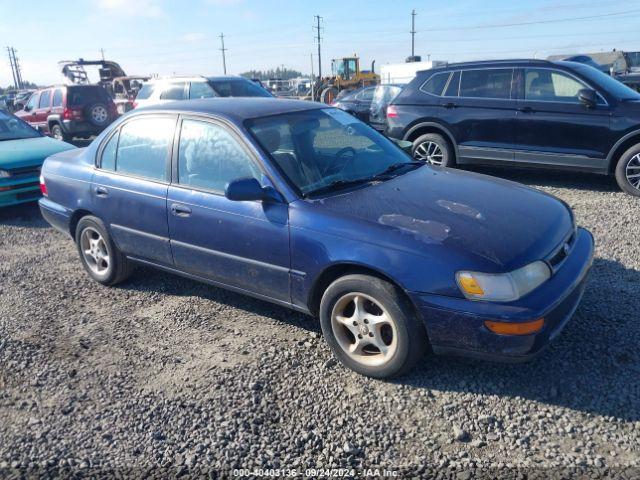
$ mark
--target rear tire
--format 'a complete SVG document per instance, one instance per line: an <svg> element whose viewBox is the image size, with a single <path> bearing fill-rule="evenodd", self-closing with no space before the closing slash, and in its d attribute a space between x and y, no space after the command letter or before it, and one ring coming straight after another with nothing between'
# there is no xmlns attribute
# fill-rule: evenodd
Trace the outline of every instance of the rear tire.
<svg viewBox="0 0 640 480"><path fill-rule="evenodd" d="M342 277L334 281L326 290L320 304L320 321L324 337L335 355L344 365L360 374L377 378L390 378L404 374L409 370L423 357L428 345L426 332L408 300L404 296L395 286L379 278L360 274L354 274Z"/></svg>
<svg viewBox="0 0 640 480"><path fill-rule="evenodd" d="M62 128L59 124L56 123L51 126L50 132L51 130L51 136L55 139L62 141L69 142L72 138L71 136L64 132Z"/></svg>
<svg viewBox="0 0 640 480"><path fill-rule="evenodd" d="M620 188L625 192L633 196L640 197L640 143L627 150L620 158L616 166L615 175L616 180Z"/></svg>
<svg viewBox="0 0 640 480"><path fill-rule="evenodd" d="M455 167L455 159L454 154L449 143L442 135L434 133L429 133L419 137L413 141L412 156L417 160L425 162L435 166L448 167Z"/></svg>
<svg viewBox="0 0 640 480"><path fill-rule="evenodd" d="M84 216L78 223L75 236L76 243L83 266L92 279L104 285L114 285L127 279L132 271L132 266L124 254L118 250L110 237L104 224L99 218L92 216Z"/></svg>

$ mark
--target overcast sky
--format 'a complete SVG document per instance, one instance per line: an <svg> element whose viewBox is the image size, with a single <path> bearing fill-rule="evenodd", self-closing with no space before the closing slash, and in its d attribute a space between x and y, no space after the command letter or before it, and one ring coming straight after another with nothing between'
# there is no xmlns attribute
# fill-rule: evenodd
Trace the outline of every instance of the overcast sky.
<svg viewBox="0 0 640 480"><path fill-rule="evenodd" d="M457 61L470 59L545 57L552 54L609 50L613 48L640 51L640 39L637 27L640 16L640 0L530 0L519 2L500 0L394 1L325 0L317 2L261 0L63 0L20 3L0 0L0 86L12 83L5 46L15 46L21 65L24 79L43 85L61 82L56 62L66 59L98 59L102 47L107 58L119 62L128 74L222 74L219 33L225 33L228 73L236 74L251 69L265 69L283 65L309 73L312 53L317 53L312 26L316 14L323 16L323 72L330 70L330 59L357 53L367 67L374 58L377 64L402 62L410 53L411 9L416 9L416 54L440 60Z"/></svg>

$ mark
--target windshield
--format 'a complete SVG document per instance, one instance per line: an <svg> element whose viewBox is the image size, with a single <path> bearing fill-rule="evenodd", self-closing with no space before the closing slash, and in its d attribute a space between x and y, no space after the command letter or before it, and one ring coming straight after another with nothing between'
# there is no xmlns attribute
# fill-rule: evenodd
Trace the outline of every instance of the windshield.
<svg viewBox="0 0 640 480"><path fill-rule="evenodd" d="M238 79L228 80L211 80L210 83L218 96L223 97L271 97L272 95L264 89L254 82L248 80Z"/></svg>
<svg viewBox="0 0 640 480"><path fill-rule="evenodd" d="M40 137L41 135L38 131L29 126L28 124L14 116L1 111L0 112L0 141L33 138Z"/></svg>
<svg viewBox="0 0 640 480"><path fill-rule="evenodd" d="M628 65L632 68L636 68L640 67L640 52L628 52L624 54L627 58Z"/></svg>
<svg viewBox="0 0 640 480"><path fill-rule="evenodd" d="M576 66L575 69L594 82L605 90L611 95L620 100L640 100L640 94L609 75L591 67Z"/></svg>
<svg viewBox="0 0 640 480"><path fill-rule="evenodd" d="M260 144L290 181L305 196L358 183L365 183L376 180L384 180L391 176L403 173L418 166L411 158L392 142L352 116L338 109L328 108L284 114L247 121L247 127Z"/></svg>

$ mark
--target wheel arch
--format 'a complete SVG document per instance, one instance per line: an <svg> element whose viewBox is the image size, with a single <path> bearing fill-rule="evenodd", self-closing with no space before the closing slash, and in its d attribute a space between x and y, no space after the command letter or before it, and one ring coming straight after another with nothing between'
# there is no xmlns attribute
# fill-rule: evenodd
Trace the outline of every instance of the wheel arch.
<svg viewBox="0 0 640 480"><path fill-rule="evenodd" d="M425 134L432 133L442 134L449 143L454 153L456 160L459 159L458 146L453 135L448 128L437 122L421 122L415 125L414 125L407 130L403 137L403 140L410 141L412 142L419 137Z"/></svg>
<svg viewBox="0 0 640 480"><path fill-rule="evenodd" d="M619 159L628 149L635 145L640 144L640 130L636 130L627 134L617 141L610 151L607 158L608 174L613 174Z"/></svg>
<svg viewBox="0 0 640 480"><path fill-rule="evenodd" d="M69 233L74 240L76 236L76 229L79 222L82 218L86 216L93 215L91 211L84 209L79 209L74 211L69 221Z"/></svg>
<svg viewBox="0 0 640 480"><path fill-rule="evenodd" d="M309 310L313 316L317 317L319 312L320 303L323 295L329 285L339 278L346 275L357 274L369 275L388 282L396 287L406 299L417 314L417 311L413 303L400 283L388 275L373 267L366 265L353 262L339 262L328 266L317 275L310 290L307 303Z"/></svg>
<svg viewBox="0 0 640 480"><path fill-rule="evenodd" d="M58 115L51 115L47 117L47 123L49 130L50 130L53 125L57 124L61 126L62 128L62 124L61 117Z"/></svg>

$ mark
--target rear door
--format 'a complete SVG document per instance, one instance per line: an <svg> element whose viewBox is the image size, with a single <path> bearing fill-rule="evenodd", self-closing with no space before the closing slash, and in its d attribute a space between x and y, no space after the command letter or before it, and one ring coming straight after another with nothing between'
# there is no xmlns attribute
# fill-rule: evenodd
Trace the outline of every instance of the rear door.
<svg viewBox="0 0 640 480"><path fill-rule="evenodd" d="M514 68L492 67L489 68L465 69L459 72L454 72L444 93L441 112L453 129L454 136L458 142L459 162L488 162L512 160L514 147L517 103L514 86ZM457 86L458 94L454 94Z"/></svg>
<svg viewBox="0 0 640 480"><path fill-rule="evenodd" d="M578 92L585 88L593 88L581 79L561 70L550 68L536 67L521 69L519 73L520 97L518 102L516 146L515 161L543 165L554 165L591 170L599 170L606 169L606 159L611 142L610 137L610 128L611 108L600 94L598 103L593 109L583 105L578 99Z"/></svg>
<svg viewBox="0 0 640 480"><path fill-rule="evenodd" d="M369 122L370 110L371 105L375 91L375 87L370 87L364 89L355 96L355 112L357 117L361 120L365 122Z"/></svg>
<svg viewBox="0 0 640 480"><path fill-rule="evenodd" d="M224 191L228 182L242 177L253 177L265 184L269 184L255 158L242 139L223 123L197 117L186 117L182 120L177 152L174 156L173 182L168 191L169 227L173 256L177 268L215 282L290 303L289 276L290 260L289 251L288 204L257 201L232 201L225 198Z"/></svg>
<svg viewBox="0 0 640 480"><path fill-rule="evenodd" d="M92 183L93 204L96 215L105 222L116 244L124 253L145 260L165 265L173 265L168 232L166 198L170 175L170 158L178 116L154 114L134 117L124 123L101 145L98 164Z"/></svg>

